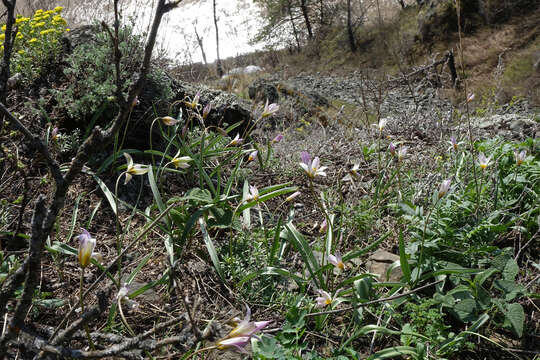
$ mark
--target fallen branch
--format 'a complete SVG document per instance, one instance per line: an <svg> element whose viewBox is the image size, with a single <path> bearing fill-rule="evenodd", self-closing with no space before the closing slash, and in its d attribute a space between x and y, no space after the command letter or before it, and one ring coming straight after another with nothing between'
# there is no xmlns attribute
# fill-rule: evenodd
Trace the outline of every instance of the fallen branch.
<svg viewBox="0 0 540 360"><path fill-rule="evenodd" d="M321 315L334 314L345 312L372 305L384 302L392 301L393 300L411 295L429 287L442 283L443 279L437 281L420 287L405 293L384 298L357 304L356 305L341 309L338 309L306 314L305 317L309 317Z"/></svg>

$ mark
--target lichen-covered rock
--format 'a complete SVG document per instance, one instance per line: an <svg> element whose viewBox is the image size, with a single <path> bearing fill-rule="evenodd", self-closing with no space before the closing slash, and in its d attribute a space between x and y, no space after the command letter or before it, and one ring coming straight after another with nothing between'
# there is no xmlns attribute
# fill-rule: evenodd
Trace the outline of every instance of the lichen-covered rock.
<svg viewBox="0 0 540 360"><path fill-rule="evenodd" d="M258 79L248 87L248 92L250 99L261 102L278 103L279 101L279 95L276 86L270 83L263 79Z"/></svg>

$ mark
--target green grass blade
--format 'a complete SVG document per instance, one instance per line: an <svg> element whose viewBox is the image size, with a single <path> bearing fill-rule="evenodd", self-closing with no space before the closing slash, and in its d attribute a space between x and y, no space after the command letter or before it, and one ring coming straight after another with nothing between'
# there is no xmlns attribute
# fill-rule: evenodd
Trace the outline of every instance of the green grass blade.
<svg viewBox="0 0 540 360"><path fill-rule="evenodd" d="M366 247L362 249L350 252L344 256L343 257L343 261L349 261L352 259L363 256L374 249L387 238L390 236L391 232L389 231L374 242Z"/></svg>
<svg viewBox="0 0 540 360"><path fill-rule="evenodd" d="M129 285L131 283L136 276L151 258L154 254L153 250L151 253L144 257L142 261L140 261L140 262L135 269L131 272L126 281Z"/></svg>
<svg viewBox="0 0 540 360"><path fill-rule="evenodd" d="M206 246L212 262L221 280L225 282L223 271L214 245L207 230L205 221L201 216L199 219L199 223L205 244Z"/></svg>
<svg viewBox="0 0 540 360"><path fill-rule="evenodd" d="M75 228L77 220L79 204L81 199L87 193L83 192L77 197L75 201L74 206L71 222L70 227L69 234L67 238L68 240L72 238Z"/></svg>
<svg viewBox="0 0 540 360"><path fill-rule="evenodd" d="M93 220L101 205L102 201L101 199L100 199L92 211L90 216L86 224L86 225L87 230L90 226Z"/></svg>

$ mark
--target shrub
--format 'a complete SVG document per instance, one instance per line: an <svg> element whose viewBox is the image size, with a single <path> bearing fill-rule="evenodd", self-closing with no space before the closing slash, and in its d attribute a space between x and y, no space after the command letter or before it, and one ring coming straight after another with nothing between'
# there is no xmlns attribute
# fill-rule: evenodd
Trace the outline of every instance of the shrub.
<svg viewBox="0 0 540 360"><path fill-rule="evenodd" d="M99 31L97 26L91 28L96 32L94 37L89 41L75 47L72 54L67 57L68 66L63 71L66 78L65 87L51 90L57 103L57 109L66 112L69 117L85 123L93 115L97 113L98 117L103 112L109 120L115 111L106 111L114 109L115 79L115 68L113 60L113 49L109 35L104 31ZM129 58L124 55L121 67L121 77L128 80L123 82L122 92L125 93L133 81L129 77L129 69L135 65L133 59L140 59L142 52L140 45L140 37L132 35L130 29L124 28L120 34L121 41L119 45L120 51L124 54L130 54Z"/></svg>

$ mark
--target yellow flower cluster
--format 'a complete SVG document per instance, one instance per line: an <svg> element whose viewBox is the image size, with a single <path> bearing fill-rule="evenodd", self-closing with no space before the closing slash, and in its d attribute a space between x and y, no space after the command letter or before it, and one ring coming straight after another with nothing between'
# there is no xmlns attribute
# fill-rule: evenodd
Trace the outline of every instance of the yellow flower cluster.
<svg viewBox="0 0 540 360"><path fill-rule="evenodd" d="M39 66L36 66L60 51L60 44L59 40L63 33L68 32L66 20L62 16L63 7L58 6L53 9L49 10L38 9L32 16L28 17L18 15L15 20L14 30L18 29L13 46L12 72L22 72L24 76L35 77L39 71ZM0 56L4 49L3 44L5 40L6 24L0 25L2 30L0 33Z"/></svg>

